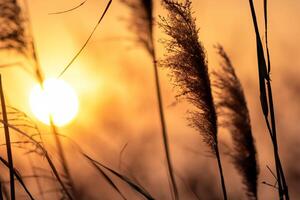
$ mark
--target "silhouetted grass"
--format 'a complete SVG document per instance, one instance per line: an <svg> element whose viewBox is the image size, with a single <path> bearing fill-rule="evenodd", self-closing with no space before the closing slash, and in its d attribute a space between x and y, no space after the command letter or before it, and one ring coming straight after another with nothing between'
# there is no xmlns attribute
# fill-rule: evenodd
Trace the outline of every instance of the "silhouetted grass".
<svg viewBox="0 0 300 200"><path fill-rule="evenodd" d="M103 168L111 173L117 177L124 182L133 189L133 191L137 192L138 193L144 197L149 200L154 200L154 198L144 189L140 186L135 183L127 177L106 166L97 161L93 159L87 155L83 153L81 154L86 158L91 162L92 162L94 166L99 166Z"/></svg>
<svg viewBox="0 0 300 200"><path fill-rule="evenodd" d="M232 137L234 146L231 155L235 166L242 177L243 182L246 187L247 194L250 199L257 199L257 180L259 172L258 163L256 159L256 150L251 128L250 118L244 93L242 86L236 74L233 66L229 58L224 50L221 46L217 46L218 53L222 59L221 70L213 73L216 78L214 85L218 90L216 93L218 98L217 97L216 103L219 116L224 116L222 123L230 132Z"/></svg>
<svg viewBox="0 0 300 200"><path fill-rule="evenodd" d="M112 0L109 0L101 16L98 21L94 27L92 31L83 45L80 49L71 60L64 68L61 72L58 77L61 77L73 63L81 53L87 45L90 40L100 24L102 20L106 14L112 2Z"/></svg>
<svg viewBox="0 0 300 200"><path fill-rule="evenodd" d="M227 195L218 144L218 139L217 134L218 130L217 125L217 115L215 110L211 87L210 79L208 73L208 67L205 52L198 35L199 32L195 22L195 18L192 17L191 5L191 1L187 0L182 3L177 1L169 0L163 0L163 5L168 12L168 18L162 18L160 25L170 39L164 41L166 48L167 54L166 58L162 61L163 66L171 70L172 76L174 79L175 85L180 91L179 95L184 96L191 104L195 106L196 110L191 112L190 125L196 129L202 136L204 141L210 148L217 159L220 175L224 199L227 199Z"/></svg>
<svg viewBox="0 0 300 200"><path fill-rule="evenodd" d="M199 132L217 160L223 193L223 198L227 200L227 195L219 149L218 134L218 116L226 115L223 125L229 130L232 136L234 146L232 156L234 164L241 176L249 198L257 199L257 181L259 170L257 161L255 144L252 134L249 114L242 86L227 55L222 48L218 46L218 52L222 58L222 71L214 73L217 79L215 85L219 89L217 93L218 97L215 101L212 94L207 61L205 50L199 38L199 30L196 25L196 20L192 15L191 0L180 1L174 0L162 0L162 4L168 13L168 17L162 18L161 27L169 37L165 42L167 53L166 57L161 63L171 71L175 84L179 90L179 95L187 99L196 109L190 113L189 121L191 126ZM0 199L16 199L15 188L15 179L22 187L30 199L35 199L24 182L24 178L46 178L58 183L59 187L47 191L42 190L39 181L37 184L41 194L51 192L60 193L62 199L77 199L82 197L76 189L69 167L57 128L49 115L51 130L55 138L56 146L63 173L58 171L42 140L42 136L37 127L25 114L11 107L5 105L5 101L0 74L0 97L2 110L0 122L4 127L5 142L0 145L6 147L7 155L7 160L0 156L0 161L9 171L9 181L3 181L0 175ZM267 0L264 0L265 50L260 35L254 7L253 0L249 0L256 37L260 98L261 105L271 139L273 144L276 173L275 177L278 181L278 194L280 199L289 200L289 192L279 154L276 132L275 113L274 108L270 75L271 67L268 39ZM0 0L0 31L0 50L14 50L26 56L30 61L32 75L37 79L42 88L45 78L37 54L31 31L30 22L26 7L22 7L17 0ZM162 95L160 85L154 38L153 0L123 0L132 10L131 27L137 36L138 42L142 44L152 58L162 135L169 177L172 198L179 199L178 189L176 183L171 158L166 124L164 114ZM84 157L114 190L119 194L122 199L128 199L111 177L116 178L124 183L143 198L154 199L154 197L136 181L95 160L79 150ZM32 165L33 175L23 176L16 169L13 164L12 146L24 149L29 153L35 153L45 159L53 176L41 175L35 172L36 167ZM109 0L94 28L83 45L58 76L61 77L75 61L88 44L111 5L113 0ZM85 4L88 0L85 0L76 6L69 9L48 14L61 14L73 11ZM21 140L11 141L10 130L22 136ZM0 68L9 67L21 63L1 64ZM192 188L196 198L200 198ZM4 187L5 183L9 183L9 187ZM26 145L32 145L30 149ZM34 138L39 135L39 139Z"/></svg>
<svg viewBox="0 0 300 200"><path fill-rule="evenodd" d="M0 74L0 94L2 113L3 121L6 145L7 154L9 171L10 181L10 195L12 200L15 200L15 191L14 176L14 172L13 157L12 153L10 135L8 125L8 121L7 117L5 101L2 83L2 78Z"/></svg>
<svg viewBox="0 0 300 200"><path fill-rule="evenodd" d="M48 13L50 15L58 14L62 14L75 10L80 7L84 5L87 1L88 0L85 0L76 6L72 7L72 8L60 11Z"/></svg>
<svg viewBox="0 0 300 200"><path fill-rule="evenodd" d="M131 8L132 15L130 20L131 24L130 28L135 32L139 43L141 43L150 55L152 59L154 70L155 84L156 90L156 94L158 105L162 135L164 148L164 152L166 159L169 178L170 186L171 193L176 200L180 197L179 196L172 163L171 159L169 143L169 138L166 125L163 104L162 94L160 85L159 74L156 57L156 53L155 48L153 30L154 23L153 14L153 0L122 0L127 6Z"/></svg>
<svg viewBox="0 0 300 200"><path fill-rule="evenodd" d="M43 146L41 142L37 141L33 136L31 136L20 128L8 123L7 126L12 130L19 134L19 135L24 137L27 141L32 142L30 143L36 147L37 148L33 151L36 152L38 154L43 156L46 160L53 174L60 185L62 189L62 191L66 194L69 199L73 199L61 177L61 176L55 166L47 151ZM0 123L2 123L4 125L5 123L1 118Z"/></svg>
<svg viewBox="0 0 300 200"><path fill-rule="evenodd" d="M253 23L255 31L256 38L257 54L258 68L259 74L260 96L262 108L270 136L272 141L277 179L278 183L278 188L279 198L281 199L285 198L289 200L289 196L288 187L285 178L284 172L282 167L278 149L277 136L274 107L273 103L272 86L271 88L270 72L271 68L270 63L270 58L268 45L267 14L267 2L268 1L264 0L264 14L266 41L266 49L268 66L265 59L263 45L260 36L253 0L249 0ZM268 115L270 111L270 120Z"/></svg>
<svg viewBox="0 0 300 200"><path fill-rule="evenodd" d="M1 21L0 30L0 49L10 49L26 54L27 52L28 47L28 43L25 30L24 23L24 17L22 13L21 7L19 5L16 0L0 0L0 17Z"/></svg>
<svg viewBox="0 0 300 200"><path fill-rule="evenodd" d="M83 155L89 160L92 165L100 174L112 187L122 198L122 199L126 200L126 198L122 193L119 188L118 188L114 182L105 172L105 171L102 170L101 167L99 167L96 163L96 162L86 155Z"/></svg>

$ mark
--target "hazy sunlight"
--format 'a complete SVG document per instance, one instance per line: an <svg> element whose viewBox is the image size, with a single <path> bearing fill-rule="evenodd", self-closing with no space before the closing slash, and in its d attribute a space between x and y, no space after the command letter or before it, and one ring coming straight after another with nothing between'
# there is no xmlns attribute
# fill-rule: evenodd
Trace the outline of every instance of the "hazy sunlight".
<svg viewBox="0 0 300 200"><path fill-rule="evenodd" d="M49 116L52 115L53 119L55 125L60 126L66 125L68 123L75 117L78 111L78 99L76 94L72 87L62 80L58 79L47 79L44 83L44 89L39 85L34 86L30 94L29 101L31 109L33 113L37 119L46 124L50 124Z"/></svg>

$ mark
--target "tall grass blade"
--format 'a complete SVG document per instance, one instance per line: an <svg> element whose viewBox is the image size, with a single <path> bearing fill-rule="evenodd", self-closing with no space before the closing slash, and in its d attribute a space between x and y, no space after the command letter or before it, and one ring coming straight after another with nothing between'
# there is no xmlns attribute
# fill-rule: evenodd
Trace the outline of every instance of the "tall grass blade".
<svg viewBox="0 0 300 200"><path fill-rule="evenodd" d="M144 189L133 182L127 177L106 166L97 161L93 159L87 155L83 153L82 153L84 157L88 159L88 160L92 162L96 165L100 165L98 166L102 167L114 175L127 184L135 191L140 194L144 197L149 200L154 200L154 198L146 191Z"/></svg>
<svg viewBox="0 0 300 200"><path fill-rule="evenodd" d="M80 4L73 7L69 9L55 12L48 13L49 15L62 14L67 13L73 11L82 6L88 1L86 0L80 3Z"/></svg>
<svg viewBox="0 0 300 200"><path fill-rule="evenodd" d="M5 101L2 83L2 77L0 73L0 97L1 101L2 115L4 123L4 128L6 144L7 154L9 170L10 182L10 191L11 199L14 200L15 200L15 192L14 173L14 169L12 152L11 145L9 129L8 125L8 121L7 117Z"/></svg>
<svg viewBox="0 0 300 200"><path fill-rule="evenodd" d="M106 14L112 2L112 0L109 0L109 1L100 18L97 23L94 27L92 31L87 39L83 45L80 49L71 60L64 68L61 73L60 73L58 77L61 77L73 63L81 53L87 45L90 40L95 32L97 28L100 24L102 20Z"/></svg>
<svg viewBox="0 0 300 200"><path fill-rule="evenodd" d="M265 27L265 42L266 46L267 60L268 74L269 74L271 70L270 57L268 43L268 17L267 19L268 13L267 4L267 0L264 0L264 11Z"/></svg>
<svg viewBox="0 0 300 200"><path fill-rule="evenodd" d="M272 127L274 140L276 140L275 142L276 146L277 146L276 125L275 122L275 114L273 102L273 98L271 85L270 80L271 82L270 78L267 82L268 94L269 98L270 112ZM266 48L268 67L268 71L270 77L271 66L269 49L268 40L268 23L267 0L264 0L264 9L265 29L265 36ZM287 200L289 199L289 195L287 183L286 182L284 173L279 156L279 154L277 160L278 160L278 164L279 170L281 174L283 189L286 196ZM277 149L278 147L274 147Z"/></svg>
<svg viewBox="0 0 300 200"><path fill-rule="evenodd" d="M90 159L89 160L90 162L95 168L102 176L114 189L122 198L122 199L126 200L126 198L122 193L120 190L109 176L98 166L95 162Z"/></svg>
<svg viewBox="0 0 300 200"><path fill-rule="evenodd" d="M267 57L268 61L268 65L267 65L264 57L264 53L259 33L256 17L255 11L253 3L253 0L249 0L252 17L256 35L257 44L258 60L258 64L259 68L264 68L264 74L263 78L260 72L259 75L260 83L262 78L264 79L264 93L266 93L265 89L267 86L267 94L264 95L266 96L265 101L267 107L270 111L270 115L271 123L269 122L268 115L264 112L266 122L271 139L273 144L276 172L278 183L278 193L280 199L284 199L284 197L288 200L289 198L288 187L285 178L279 155L277 140L276 127L275 118L275 114L273 102L272 87L271 88L270 72L271 68L269 51L268 44L268 27L267 22L268 24L267 15L267 2L268 1L264 0L264 19L265 23L266 45ZM262 85L260 89L262 92ZM268 71L266 70L268 66Z"/></svg>
<svg viewBox="0 0 300 200"><path fill-rule="evenodd" d="M160 25L170 39L164 41L167 51L167 56L162 62L163 66L170 70L174 79L175 85L180 91L178 96L184 96L190 103L196 107L195 111L191 112L190 121L192 127L193 127L202 135L204 143L206 143L216 157L219 170L223 194L223 198L227 200L227 195L218 144L217 129L217 115L215 110L211 87L210 79L208 73L208 66L204 49L199 39L198 35L199 31L195 24L196 19L192 17L191 4L191 0L186 0L182 3L178 1L168 0L163 0L163 5L169 14L167 18L162 17Z"/></svg>
<svg viewBox="0 0 300 200"><path fill-rule="evenodd" d="M0 121L3 125L6 124L11 129L15 131L26 138L34 144L37 148L42 154L45 157L50 168L53 173L53 174L60 185L63 191L67 196L70 200L73 200L73 198L69 192L65 184L62 180L61 176L55 166L46 149L42 146L40 142L36 140L25 132L19 128L13 125L5 123L3 120L0 120Z"/></svg>
<svg viewBox="0 0 300 200"><path fill-rule="evenodd" d="M56 144L57 149L59 156L60 161L62 166L65 177L67 181L67 185L70 186L70 187L73 197L77 197L75 185L71 175L66 157L64 153L63 146L60 139L58 135L57 129L53 121L53 120L52 116L49 116L50 120L50 124L52 131L52 133L54 137Z"/></svg>
<svg viewBox="0 0 300 200"><path fill-rule="evenodd" d="M257 182L259 171L259 167L256 158L256 149L254 140L252 134L249 112L248 110L246 101L242 86L236 74L233 66L222 46L217 46L218 53L222 59L221 70L213 73L216 78L214 85L218 90L217 94L218 100L216 104L219 114L224 116L224 121L221 122L231 133L233 140L234 147L232 156L234 164L243 179L243 182L246 187L247 194L250 199L257 199Z"/></svg>
<svg viewBox="0 0 300 200"><path fill-rule="evenodd" d="M257 22L254 5L252 0L249 0L250 4L251 12L256 35L257 54L258 66L259 77L260 95L260 99L263 112L266 117L268 116L268 104L266 90L265 80L269 79L268 78L267 68L264 55L264 52L260 36Z"/></svg>
<svg viewBox="0 0 300 200"><path fill-rule="evenodd" d="M0 200L3 200L3 196L2 185L2 181L0 179Z"/></svg>

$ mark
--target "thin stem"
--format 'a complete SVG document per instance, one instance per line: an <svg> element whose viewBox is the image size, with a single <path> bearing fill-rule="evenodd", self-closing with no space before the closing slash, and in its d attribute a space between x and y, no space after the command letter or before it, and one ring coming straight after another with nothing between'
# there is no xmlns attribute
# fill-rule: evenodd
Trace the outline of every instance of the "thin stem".
<svg viewBox="0 0 300 200"><path fill-rule="evenodd" d="M277 153L278 155L278 150L276 150L276 148L274 144L275 143L274 140L274 136L272 132L272 128L268 118L265 115L265 120L267 125L268 131L270 135L272 141L273 147L273 151L275 163L276 173L276 179L278 180L276 180L278 184L278 188L279 196L280 200L284 199L283 198L283 197L282 180L280 177L281 177L281 173L280 173L278 161L280 162L280 160L278 160L279 155L278 157Z"/></svg>
<svg viewBox="0 0 300 200"><path fill-rule="evenodd" d="M170 179L170 189L172 193L175 200L178 200L179 198L178 188L176 182L172 163L171 158L169 144L169 140L168 136L166 123L165 121L162 97L161 92L159 76L157 63L156 58L153 30L153 24L151 20L150 31L150 35L149 40L152 48L148 48L148 51L152 57L154 70L155 79L156 93L158 103L160 119L162 135L164 148L167 164L168 171Z"/></svg>
<svg viewBox="0 0 300 200"><path fill-rule="evenodd" d="M3 200L3 196L2 187L2 182L0 180L0 200Z"/></svg>
<svg viewBox="0 0 300 200"><path fill-rule="evenodd" d="M15 192L14 175L14 169L12 152L11 145L9 129L8 125L8 121L7 117L5 101L3 89L2 84L2 78L0 74L0 94L2 111L3 123L5 135L6 144L7 154L9 166L10 185L11 199L14 200L15 200Z"/></svg>
<svg viewBox="0 0 300 200"><path fill-rule="evenodd" d="M54 134L56 144L63 169L71 188L73 195L75 195L75 191L74 184L71 177L67 163L65 157L63 150L63 148L59 136L58 138L56 127L51 116L49 116L50 124L52 130L53 136ZM42 68L39 62L38 56L36 50L35 44L32 36L31 46L32 50L32 54L35 67L35 75L42 89L44 89L44 85L43 84L45 79L43 73ZM30 35L34 35L32 33L32 29L31 24L29 19L28 18L28 23ZM29 2L25 1L26 10L27 10L29 17L29 8L28 3ZM70 199L72 199L72 198L68 192L69 191L65 191Z"/></svg>
<svg viewBox="0 0 300 200"><path fill-rule="evenodd" d="M275 114L273 102L272 91L272 89L270 81L267 81L267 85L269 100L270 111L271 123L272 130L273 136L273 141L275 156L275 158L278 170L279 170L281 180L280 181L282 182L283 192L286 198L286 200L289 200L289 196L288 187L285 178L284 172L281 164L281 160L280 160L278 147L277 138L276 127Z"/></svg>
<svg viewBox="0 0 300 200"><path fill-rule="evenodd" d="M156 59L154 49L152 55L153 59L154 71L155 77L155 81L157 97L160 118L161 128L163 140L164 147L167 164L169 174L171 182L171 192L173 189L175 200L179 200L179 196L175 178L174 173L174 172L171 160L169 145L169 141L167 131L164 114L164 109L163 109L161 92L159 80L159 76L158 72Z"/></svg>
<svg viewBox="0 0 300 200"><path fill-rule="evenodd" d="M64 172L67 178L69 186L70 186L73 196L76 196L76 192L74 183L71 176L68 165L65 155L63 151L63 147L60 139L58 134L57 133L57 129L53 121L53 117L51 115L49 116L50 120L50 124L55 140L59 156L63 169Z"/></svg>
<svg viewBox="0 0 300 200"><path fill-rule="evenodd" d="M35 38L31 37L31 41L30 41L32 57L34 62L35 71L35 75L40 85L42 85L44 80L44 76L42 70L41 65L40 65L37 53L35 44L34 39ZM27 0L25 0L25 9L28 13L27 14L28 18L27 23L28 23L28 27L29 35L33 36L33 31L31 21L29 18L30 18L29 10L29 6Z"/></svg>
<svg viewBox="0 0 300 200"><path fill-rule="evenodd" d="M281 179L283 188L283 192L286 198L286 200L290 200L289 199L288 187L285 178L284 171L283 171L279 155L278 147L277 138L276 124L274 107L273 102L273 97L272 92L271 81L269 77L267 80L267 88L269 100L270 114L271 122L274 144L275 157L277 161L277 168L279 168L279 172L281 176ZM268 44L268 13L267 0L264 0L264 9L265 29L265 40L266 46L267 60L268 72L268 76L270 76L271 66L269 49Z"/></svg>
<svg viewBox="0 0 300 200"><path fill-rule="evenodd" d="M223 194L223 199L226 200L227 200L227 194L225 182L223 172L221 160L219 151L218 144L216 144L216 149L215 147L216 153L215 151L216 155L216 156L218 164L219 171L221 179L221 182Z"/></svg>

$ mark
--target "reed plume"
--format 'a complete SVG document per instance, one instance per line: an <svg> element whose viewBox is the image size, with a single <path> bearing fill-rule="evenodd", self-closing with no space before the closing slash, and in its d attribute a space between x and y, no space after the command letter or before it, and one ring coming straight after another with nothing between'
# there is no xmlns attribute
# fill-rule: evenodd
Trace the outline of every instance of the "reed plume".
<svg viewBox="0 0 300 200"><path fill-rule="evenodd" d="M152 55L154 46L153 35L153 1L151 0L122 0L122 2L128 6L131 10L132 15L130 20L131 24L129 26L129 30L132 30L136 35L137 41L140 45L141 43L145 49Z"/></svg>
<svg viewBox="0 0 300 200"><path fill-rule="evenodd" d="M170 0L163 0L163 5L169 13L167 18L161 17L162 21L160 24L164 31L170 38L170 39L164 41L167 51L167 57L162 61L162 65L170 70L176 86L180 90L179 95L184 96L190 103L196 107L195 111L191 112L190 120L191 126L195 128L203 137L204 142L209 146L212 152L217 158L223 192L224 199L227 199L226 189L218 145L217 131L217 116L211 90L211 85L208 70L208 66L204 49L199 39L198 35L199 31L195 23L196 19L192 17L191 0L186 0L182 3Z"/></svg>
<svg viewBox="0 0 300 200"><path fill-rule="evenodd" d="M0 19L2 23L0 25L0 45L1 49L6 50L11 49L23 54L29 59L31 68L29 72L38 82L41 86L43 88L44 77L42 71L36 51L31 31L29 16L26 12L28 9L27 1L22 4L16 0L0 0L0 10L1 14ZM51 128L56 140L59 156L62 163L63 169L73 194L75 190L71 175L70 175L68 167L62 147L60 139L58 138L55 125L51 122ZM65 191L69 197L70 197L69 192Z"/></svg>
<svg viewBox="0 0 300 200"><path fill-rule="evenodd" d="M16 0L0 0L0 14L1 12L0 21L0 49L12 49L22 53L25 53L28 46L27 39L25 34L24 19L19 5Z"/></svg>
<svg viewBox="0 0 300 200"><path fill-rule="evenodd" d="M218 53L222 59L221 67L221 71L215 72L213 74L216 78L214 85L218 91L216 92L217 96L216 105L219 116L224 116L222 123L230 132L232 137L234 146L232 155L233 163L236 168L242 177L243 183L246 187L248 197L251 199L257 199L257 180L259 172L258 164L256 158L256 151L255 142L253 138L252 133L249 113L245 97L242 86L236 74L233 66L227 54L221 46L217 46Z"/></svg>
<svg viewBox="0 0 300 200"><path fill-rule="evenodd" d="M24 67L23 63L15 62L17 63L6 63L2 66L16 66L20 65L35 78L41 83L43 79L43 76L39 62L36 53L31 31L30 22L28 18L27 7L26 2L20 3L20 1L14 0L0 0L0 50L12 50L17 52L21 54L27 58L30 63L30 69Z"/></svg>
<svg viewBox="0 0 300 200"><path fill-rule="evenodd" d="M147 51L150 55L152 59L154 70L156 93L158 104L159 113L160 117L161 129L165 154L167 163L168 172L170 180L170 190L172 191L173 197L177 200L179 197L178 191L175 178L170 154L169 143L167 128L165 121L164 111L163 107L163 103L160 86L159 75L157 63L156 58L155 47L153 37L153 0L123 0L121 1L131 8L132 14L131 24L129 28L134 31L137 37L138 43L142 44Z"/></svg>

